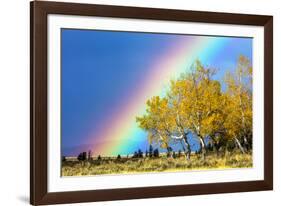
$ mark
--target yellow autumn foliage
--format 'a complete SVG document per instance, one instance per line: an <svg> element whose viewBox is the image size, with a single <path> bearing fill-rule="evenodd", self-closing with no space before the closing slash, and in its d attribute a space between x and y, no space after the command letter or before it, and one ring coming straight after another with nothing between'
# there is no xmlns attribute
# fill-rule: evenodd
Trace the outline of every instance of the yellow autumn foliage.
<svg viewBox="0 0 281 206"><path fill-rule="evenodd" d="M236 141L242 150L240 143L250 144L252 136L252 68L249 60L245 56L240 56L237 63L237 67L234 73L227 72L224 81L217 81L213 77L217 71L212 68L204 67L198 59L192 67L190 72L182 75L179 79L171 81L168 93L165 97L156 96L147 101L147 107L146 114L136 119L140 127L149 132L149 138L151 142L155 141L168 148L171 137L178 135L184 135L191 132L198 140L200 147L204 155L206 148L206 138L210 137L214 144L220 142ZM221 89L224 84L225 90Z"/></svg>

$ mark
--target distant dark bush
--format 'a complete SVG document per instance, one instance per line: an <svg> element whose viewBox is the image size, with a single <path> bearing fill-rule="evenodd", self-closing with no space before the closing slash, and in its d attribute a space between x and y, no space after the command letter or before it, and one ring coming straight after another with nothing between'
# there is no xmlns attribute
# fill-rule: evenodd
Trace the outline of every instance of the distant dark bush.
<svg viewBox="0 0 281 206"><path fill-rule="evenodd" d="M138 152L135 151L132 157L133 158L138 158Z"/></svg>
<svg viewBox="0 0 281 206"><path fill-rule="evenodd" d="M152 157L153 155L153 148L151 144L149 147L149 157Z"/></svg>
<svg viewBox="0 0 281 206"><path fill-rule="evenodd" d="M159 150L156 148L153 152L153 156L155 157L159 157Z"/></svg>
<svg viewBox="0 0 281 206"><path fill-rule="evenodd" d="M87 158L87 153L85 152L83 152L79 154L77 158L79 161L85 161Z"/></svg>
<svg viewBox="0 0 281 206"><path fill-rule="evenodd" d="M167 147L167 157L171 157L172 155L171 154L173 150L171 147Z"/></svg>
<svg viewBox="0 0 281 206"><path fill-rule="evenodd" d="M176 154L175 151L173 151L172 156L174 158L176 158Z"/></svg>
<svg viewBox="0 0 281 206"><path fill-rule="evenodd" d="M146 157L148 157L148 151L146 149L145 156Z"/></svg>
<svg viewBox="0 0 281 206"><path fill-rule="evenodd" d="M180 149L178 152L178 157L181 157L182 153L181 155L182 151Z"/></svg>
<svg viewBox="0 0 281 206"><path fill-rule="evenodd" d="M92 160L92 151L90 149L88 152L88 159L89 161Z"/></svg>
<svg viewBox="0 0 281 206"><path fill-rule="evenodd" d="M64 156L62 156L62 162L65 162L66 161L66 157Z"/></svg>
<svg viewBox="0 0 281 206"><path fill-rule="evenodd" d="M121 159L121 155L119 154L118 153L117 159L120 160Z"/></svg>
<svg viewBox="0 0 281 206"><path fill-rule="evenodd" d="M143 153L140 148L138 151L135 151L132 157L133 158L143 158Z"/></svg>
<svg viewBox="0 0 281 206"><path fill-rule="evenodd" d="M143 158L143 153L140 148L138 151L138 158Z"/></svg>
<svg viewBox="0 0 281 206"><path fill-rule="evenodd" d="M98 155L97 160L102 160L102 159L101 155Z"/></svg>

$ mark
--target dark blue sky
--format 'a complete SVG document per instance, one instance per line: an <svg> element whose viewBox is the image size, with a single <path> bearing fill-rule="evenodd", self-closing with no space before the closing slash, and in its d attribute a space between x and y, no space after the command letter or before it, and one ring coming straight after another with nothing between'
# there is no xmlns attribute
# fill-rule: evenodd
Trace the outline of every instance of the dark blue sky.
<svg viewBox="0 0 281 206"><path fill-rule="evenodd" d="M121 32L115 32L88 30L81 30L63 29L62 32L62 144L64 148L71 147L82 144L87 144L87 139L84 139L90 131L94 130L95 127L99 128L99 120L105 117L105 110L108 116L116 109L113 104L118 105L122 104L122 101L126 101L127 90L128 86L132 88L137 87L141 80L145 78L147 70L151 67L152 62L151 59L156 59L159 55L164 54L172 47L176 39L176 36L172 36L160 34Z"/></svg>
<svg viewBox="0 0 281 206"><path fill-rule="evenodd" d="M154 61L160 56L164 56L178 42L184 38L182 35L152 34L146 33L118 32L87 30L62 29L61 34L61 41L62 51L61 55L62 67L62 143L63 153L72 154L71 150L76 151L75 148L85 147L90 144L87 138L92 131L99 130L104 122L104 119L110 119L118 110L120 105L124 105L129 97L134 95L134 90L140 86L153 65ZM225 54L222 56L214 55L211 59L209 55L202 54L198 56L202 62L218 68L235 68L236 60L239 54L243 54L251 58L252 46L252 42L250 39L235 38L228 40L219 52ZM222 78L225 71L217 73L216 78Z"/></svg>

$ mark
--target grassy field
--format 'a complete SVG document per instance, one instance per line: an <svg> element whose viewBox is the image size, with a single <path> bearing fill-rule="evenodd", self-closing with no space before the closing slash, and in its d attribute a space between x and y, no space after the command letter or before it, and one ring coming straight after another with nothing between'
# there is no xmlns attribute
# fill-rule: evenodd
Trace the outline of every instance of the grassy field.
<svg viewBox="0 0 281 206"><path fill-rule="evenodd" d="M126 174L139 173L162 172L187 171L192 170L222 169L231 168L248 168L252 167L252 154L243 154L236 152L231 154L227 153L223 155L218 155L218 156L214 153L208 154L204 160L201 159L200 155L191 154L191 159L187 161L184 156L173 158L168 158L164 156L160 156L159 158L127 158L125 157L120 159L112 158L103 158L102 160L94 159L90 161L76 161L68 159L68 160L62 162L62 176L79 176L90 175L113 174Z"/></svg>

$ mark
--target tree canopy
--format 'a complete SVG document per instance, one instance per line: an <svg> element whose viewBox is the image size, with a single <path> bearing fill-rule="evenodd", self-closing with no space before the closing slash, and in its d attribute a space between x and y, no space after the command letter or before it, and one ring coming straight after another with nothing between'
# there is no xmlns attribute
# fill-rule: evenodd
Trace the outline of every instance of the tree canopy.
<svg viewBox="0 0 281 206"><path fill-rule="evenodd" d="M206 144L207 140L218 150L222 147L226 147L229 142L234 142L240 150L244 153L251 148L252 142L252 69L250 61L244 56L240 55L239 59L234 73L226 72L224 80L219 81L213 78L216 73L216 69L204 66L198 59L193 65L190 72L181 75L181 77L175 80L171 80L168 92L164 97L154 96L145 103L147 107L146 112L143 116L136 117L139 127L147 131L150 143L155 142L159 144L162 148L169 148L172 140L177 141L181 143L187 159L190 159L191 147L191 142L189 134L196 138L203 158L207 152Z"/></svg>

